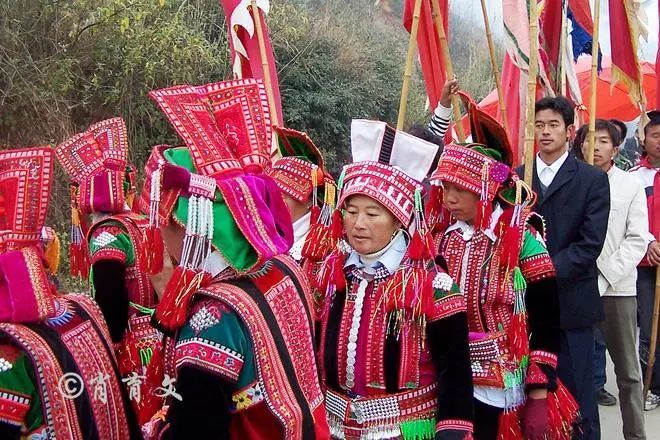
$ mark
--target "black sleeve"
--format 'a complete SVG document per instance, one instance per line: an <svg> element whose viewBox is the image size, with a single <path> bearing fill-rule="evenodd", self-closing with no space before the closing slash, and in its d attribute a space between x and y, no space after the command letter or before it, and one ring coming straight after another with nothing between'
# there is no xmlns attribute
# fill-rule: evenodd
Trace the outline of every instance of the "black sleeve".
<svg viewBox="0 0 660 440"><path fill-rule="evenodd" d="M21 431L20 427L15 425L0 421L0 438L7 440L21 440Z"/></svg>
<svg viewBox="0 0 660 440"><path fill-rule="evenodd" d="M528 325L530 336L530 352L543 351L558 356L560 349L560 315L557 285L555 278L550 278L528 283L525 299L528 316ZM527 389L542 388L552 390L556 389L556 369L541 362L538 366L547 377L547 383L528 384ZM535 362L533 354L529 362Z"/></svg>
<svg viewBox="0 0 660 440"><path fill-rule="evenodd" d="M553 278L549 278L530 283L528 284L525 296L525 300L528 316L528 322L530 337L530 351L541 350L549 352L558 356L560 349L560 320L559 301L556 280Z"/></svg>
<svg viewBox="0 0 660 440"><path fill-rule="evenodd" d="M427 336L429 347L438 377L438 404L437 421L454 420L473 421L473 387L471 365L469 359L467 313L461 312L427 324Z"/></svg>
<svg viewBox="0 0 660 440"><path fill-rule="evenodd" d="M103 314L109 329L111 337L113 342L117 342L122 339L128 326L129 304L128 292L125 281L126 269L125 265L119 261L107 260L102 260L93 264L93 281L95 293L95 299Z"/></svg>
<svg viewBox="0 0 660 440"><path fill-rule="evenodd" d="M600 173L588 189L588 196L586 201L585 212L582 223L579 228L577 240L569 244L569 246L553 255L552 259L556 269L558 282L562 284L583 275L584 271L592 267L600 254L606 237L610 207L610 196L609 181L606 173Z"/></svg>
<svg viewBox="0 0 660 440"><path fill-rule="evenodd" d="M182 367L178 374L176 389L181 396L181 401L173 398L167 415L169 427L165 433L165 440L202 440L206 439L213 440L229 439L230 413L230 404L233 391L233 385L216 375L191 367Z"/></svg>

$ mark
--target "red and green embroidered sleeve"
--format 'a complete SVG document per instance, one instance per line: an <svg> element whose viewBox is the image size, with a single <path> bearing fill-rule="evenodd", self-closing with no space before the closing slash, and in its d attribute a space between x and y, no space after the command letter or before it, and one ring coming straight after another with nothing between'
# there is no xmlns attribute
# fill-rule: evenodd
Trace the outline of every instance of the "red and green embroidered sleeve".
<svg viewBox="0 0 660 440"><path fill-rule="evenodd" d="M555 269L550 256L546 248L542 238L534 229L528 228L524 233L520 254L519 261L520 268L524 278L529 283L545 278L555 278Z"/></svg>
<svg viewBox="0 0 660 440"><path fill-rule="evenodd" d="M39 391L32 380L31 365L26 355L11 344L1 344L0 349L0 425L4 425L0 431L5 433L14 431L24 435L36 434L46 429L42 413L42 406Z"/></svg>
<svg viewBox="0 0 660 440"><path fill-rule="evenodd" d="M244 325L237 314L221 302L214 299L203 298L194 305L187 322L179 334L176 346L176 364L177 370L187 366L197 368L213 374L234 385L236 389L241 389L254 383L256 379L256 367L251 340Z"/></svg>
<svg viewBox="0 0 660 440"><path fill-rule="evenodd" d="M133 266L135 259L135 251L129 235L121 223L114 221L110 221L98 226L93 230L89 239L89 245L91 261L92 265L98 261L107 260L119 261L127 266Z"/></svg>
<svg viewBox="0 0 660 440"><path fill-rule="evenodd" d="M458 286L448 274L438 269L438 271L432 275L433 299L433 305L430 312L427 312L427 322L433 322L448 317L461 312L466 312L466 305L465 300Z"/></svg>
<svg viewBox="0 0 660 440"><path fill-rule="evenodd" d="M530 336L530 351L529 366L526 379L526 386L528 390L538 388L553 390L556 388L556 371L560 340L559 303L554 267L542 239L531 227L525 234L520 256L520 267L527 284L525 299L528 317L528 329Z"/></svg>

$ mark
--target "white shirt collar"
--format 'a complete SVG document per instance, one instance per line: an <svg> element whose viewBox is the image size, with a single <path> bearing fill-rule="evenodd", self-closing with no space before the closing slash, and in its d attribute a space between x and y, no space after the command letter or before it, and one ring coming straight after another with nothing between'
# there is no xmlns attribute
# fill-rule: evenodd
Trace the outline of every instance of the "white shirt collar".
<svg viewBox="0 0 660 440"><path fill-rule="evenodd" d="M544 162L540 157L540 155L536 155L536 160L537 174L540 179L544 170L547 168L551 170L551 174L552 178L547 182L542 182L544 185L549 186L559 170L564 163L568 157L568 151L566 150L559 158L549 165Z"/></svg>
<svg viewBox="0 0 660 440"><path fill-rule="evenodd" d="M206 263L207 271L212 275L210 276L215 277L223 271L230 266L229 264L219 251L214 251L208 255Z"/></svg>
<svg viewBox="0 0 660 440"><path fill-rule="evenodd" d="M294 222L293 223L294 242L288 254L297 261L299 261L303 258L301 254L306 238L311 226L311 212L309 212Z"/></svg>
<svg viewBox="0 0 660 440"><path fill-rule="evenodd" d="M311 216L311 212L308 212L293 223L294 242L297 242L305 238L310 229Z"/></svg>
<svg viewBox="0 0 660 440"><path fill-rule="evenodd" d="M462 232L462 237L466 242L472 239L475 233L474 226L459 220L447 228L445 234L447 234L452 231L460 229ZM501 206L497 203L490 219L489 228L482 232L493 242L495 242L497 238L494 231L497 224L503 212Z"/></svg>
<svg viewBox="0 0 660 440"><path fill-rule="evenodd" d="M381 250L372 254L362 256L353 250L347 259L344 267L353 266L370 269L375 267L377 263L381 263L392 275L399 267L408 247L404 231L399 231L387 246Z"/></svg>

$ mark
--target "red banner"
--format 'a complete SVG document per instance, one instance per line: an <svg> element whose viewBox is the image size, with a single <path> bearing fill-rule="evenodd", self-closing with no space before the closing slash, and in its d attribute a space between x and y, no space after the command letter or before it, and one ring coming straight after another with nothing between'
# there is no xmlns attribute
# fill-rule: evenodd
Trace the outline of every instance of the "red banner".
<svg viewBox="0 0 660 440"><path fill-rule="evenodd" d="M637 51L637 35L633 22L635 14L631 0L609 0L610 29L611 37L612 79L612 83L615 84L620 81L626 85L629 91L630 97L635 103L641 101L641 75Z"/></svg>
<svg viewBox="0 0 660 440"><path fill-rule="evenodd" d="M656 109L660 110L660 30L659 28L658 43L659 44L656 58L656 62L655 66L656 72L656 85L657 83L656 92ZM660 18L660 0L658 3L658 15Z"/></svg>
<svg viewBox="0 0 660 440"><path fill-rule="evenodd" d="M591 14L591 10L589 0L568 0L568 6L572 13L575 20L589 35L593 36L593 19Z"/></svg>
<svg viewBox="0 0 660 440"><path fill-rule="evenodd" d="M442 55L439 37L435 27L432 12L431 0L422 0L418 33L417 42L420 64L430 105L433 110L436 106L440 99L446 78L446 70L442 59ZM403 23L407 31L410 32L412 27L413 15L415 0L405 0L404 6ZM448 0L438 0L443 20L446 35L448 40L449 31L448 22Z"/></svg>
<svg viewBox="0 0 660 440"><path fill-rule="evenodd" d="M539 42L541 51L545 53L545 65L548 75L548 77L551 82L550 87L557 93L559 89L560 80L557 76L558 68L561 64L561 60L562 16L562 0L546 0L546 4L540 17L540 29Z"/></svg>

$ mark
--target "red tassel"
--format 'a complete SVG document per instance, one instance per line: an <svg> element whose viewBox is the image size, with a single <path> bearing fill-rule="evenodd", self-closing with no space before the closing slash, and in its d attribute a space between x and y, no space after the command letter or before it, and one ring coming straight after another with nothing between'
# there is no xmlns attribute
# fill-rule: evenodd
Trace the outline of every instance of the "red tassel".
<svg viewBox="0 0 660 440"><path fill-rule="evenodd" d="M429 194L425 208L425 216L430 227L433 228L435 224L439 222L442 210L443 198L443 192L441 187L437 185L432 185L430 189Z"/></svg>
<svg viewBox="0 0 660 440"><path fill-rule="evenodd" d="M346 281L343 268L344 268L344 259L337 255L334 260L333 275L333 279L336 291L344 291L346 288Z"/></svg>
<svg viewBox="0 0 660 440"><path fill-rule="evenodd" d="M517 408L512 410L506 410L501 413L499 419L498 440L519 440L524 438L521 428L519 418L519 411Z"/></svg>
<svg viewBox="0 0 660 440"><path fill-rule="evenodd" d="M185 322L190 302L194 294L201 285L202 278L202 274L191 269L184 269L179 266L175 270L165 289L162 299L156 309L155 318L164 329L168 331L173 331L181 327Z"/></svg>
<svg viewBox="0 0 660 440"><path fill-rule="evenodd" d="M502 245L502 262L507 268L511 269L517 266L518 264L521 245L521 236L519 227L508 225L505 229L501 239Z"/></svg>
<svg viewBox="0 0 660 440"><path fill-rule="evenodd" d="M526 315L525 313L515 313L512 317L508 331L509 347L512 358L519 362L523 357L529 353L529 345L527 328Z"/></svg>
<svg viewBox="0 0 660 440"><path fill-rule="evenodd" d="M558 386L556 391L548 393L548 410L549 432L546 438L553 440L563 440L570 439L574 433L576 424L579 418L579 407L577 403L566 387L558 380L557 382Z"/></svg>
<svg viewBox="0 0 660 440"><path fill-rule="evenodd" d="M474 224L477 229L483 230L488 229L493 210L491 201L485 200L481 200L478 207L477 211L477 215L475 218Z"/></svg>
<svg viewBox="0 0 660 440"><path fill-rule="evenodd" d="M154 414L160 410L163 404L163 399L155 393L156 388L161 387L164 376L164 361L162 344L159 344L154 351L146 371L143 386L143 391L141 395L142 400L139 406L138 413L138 420L140 427L150 421Z"/></svg>
<svg viewBox="0 0 660 440"><path fill-rule="evenodd" d="M310 223L313 225L317 223L318 223L321 211L320 207L316 206L312 206L310 210L311 215L310 218Z"/></svg>
<svg viewBox="0 0 660 440"><path fill-rule="evenodd" d="M331 229L331 235L334 240L340 240L343 236L343 220L341 212L338 208L333 211Z"/></svg>
<svg viewBox="0 0 660 440"><path fill-rule="evenodd" d="M416 230L413 235L408 249L408 254L411 260L420 260L429 252L425 252L425 248L426 244L421 235L419 230Z"/></svg>
<svg viewBox="0 0 660 440"><path fill-rule="evenodd" d="M164 245L160 229L159 227L149 225L145 231L144 242L144 256L148 273L154 275L159 273L163 270Z"/></svg>

